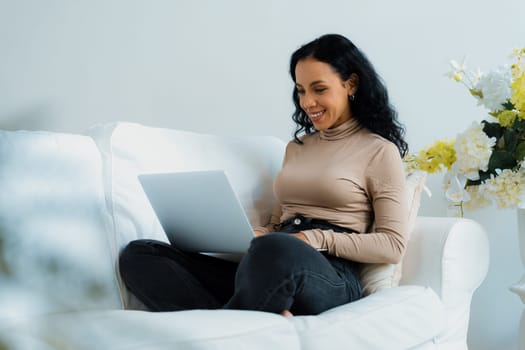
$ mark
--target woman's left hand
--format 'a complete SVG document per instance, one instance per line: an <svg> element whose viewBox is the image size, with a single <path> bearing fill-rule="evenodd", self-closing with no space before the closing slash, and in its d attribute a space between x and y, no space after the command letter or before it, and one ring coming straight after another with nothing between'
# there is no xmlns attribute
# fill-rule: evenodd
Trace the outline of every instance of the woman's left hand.
<svg viewBox="0 0 525 350"><path fill-rule="evenodd" d="M299 232L297 233L291 234L295 237L309 244L309 243L304 233L303 232Z"/></svg>

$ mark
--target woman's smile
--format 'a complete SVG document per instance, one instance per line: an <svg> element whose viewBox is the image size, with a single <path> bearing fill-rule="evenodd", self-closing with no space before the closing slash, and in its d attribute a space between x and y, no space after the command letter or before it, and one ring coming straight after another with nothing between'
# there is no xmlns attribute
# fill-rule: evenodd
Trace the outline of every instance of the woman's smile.
<svg viewBox="0 0 525 350"><path fill-rule="evenodd" d="M324 115L326 111L327 110L323 110L316 112L312 112L308 113L309 118L310 118L313 123L318 122L321 120Z"/></svg>

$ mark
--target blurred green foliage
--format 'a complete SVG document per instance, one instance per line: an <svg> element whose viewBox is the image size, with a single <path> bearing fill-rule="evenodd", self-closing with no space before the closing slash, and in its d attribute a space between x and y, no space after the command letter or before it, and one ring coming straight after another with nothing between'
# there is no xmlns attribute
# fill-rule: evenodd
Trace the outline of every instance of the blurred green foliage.
<svg viewBox="0 0 525 350"><path fill-rule="evenodd" d="M8 265L5 254L5 242L4 238L0 232L0 274L8 275L12 275Z"/></svg>

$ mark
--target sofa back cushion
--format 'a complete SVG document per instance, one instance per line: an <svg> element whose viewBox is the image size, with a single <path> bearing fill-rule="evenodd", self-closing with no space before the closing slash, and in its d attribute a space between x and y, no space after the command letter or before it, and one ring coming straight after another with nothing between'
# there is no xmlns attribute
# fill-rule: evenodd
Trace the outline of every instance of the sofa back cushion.
<svg viewBox="0 0 525 350"><path fill-rule="evenodd" d="M53 312L91 308L120 308L121 304L114 273L114 264L110 256L107 242L109 217L105 207L100 156L92 139L85 136L45 132L11 131L0 131L0 308L3 317L17 317L28 313Z"/></svg>
<svg viewBox="0 0 525 350"><path fill-rule="evenodd" d="M285 143L275 137L219 136L170 129L149 127L133 123L113 123L94 126L88 132L96 142L102 155L104 167L104 184L106 196L112 217L115 233L111 244L113 258L116 262L120 251L130 240L146 238L167 241L165 234L137 178L139 174L223 169L241 202L252 225L259 226L268 222L274 205L273 192L273 179L281 166ZM122 293L126 295L126 290L122 287Z"/></svg>
<svg viewBox="0 0 525 350"><path fill-rule="evenodd" d="M402 268L403 261L397 264L365 264L361 270L360 276L364 295L368 295L381 290L393 287L398 286L401 278ZM421 171L416 172L407 173L406 184L406 191L408 207L408 222L407 229L408 233L407 242L415 228L416 219L420 205L421 194L424 188L426 179L426 173Z"/></svg>

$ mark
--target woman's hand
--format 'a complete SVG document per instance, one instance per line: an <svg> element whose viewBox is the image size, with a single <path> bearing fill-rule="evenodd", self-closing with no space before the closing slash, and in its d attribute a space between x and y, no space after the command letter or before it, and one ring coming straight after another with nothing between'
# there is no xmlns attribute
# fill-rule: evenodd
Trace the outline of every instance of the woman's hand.
<svg viewBox="0 0 525 350"><path fill-rule="evenodd" d="M252 230L254 231L253 232L256 237L262 236L268 233L268 230L267 230L263 228L256 228Z"/></svg>
<svg viewBox="0 0 525 350"><path fill-rule="evenodd" d="M269 231L263 228L256 228L252 230L254 231L253 232L255 236L255 237L259 237L265 235L269 233ZM305 243L309 243L304 233L300 232L291 234L293 236L305 242Z"/></svg>
<svg viewBox="0 0 525 350"><path fill-rule="evenodd" d="M295 237L302 240L303 241L308 244L309 244L309 243L304 233L303 232L299 232L297 233L291 234Z"/></svg>

